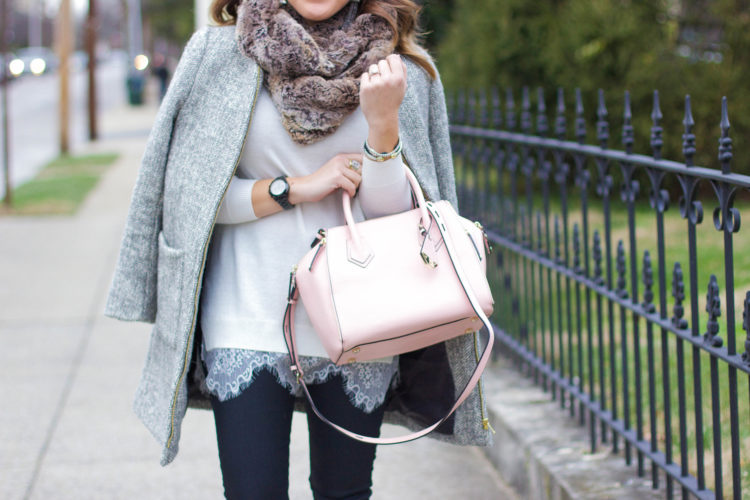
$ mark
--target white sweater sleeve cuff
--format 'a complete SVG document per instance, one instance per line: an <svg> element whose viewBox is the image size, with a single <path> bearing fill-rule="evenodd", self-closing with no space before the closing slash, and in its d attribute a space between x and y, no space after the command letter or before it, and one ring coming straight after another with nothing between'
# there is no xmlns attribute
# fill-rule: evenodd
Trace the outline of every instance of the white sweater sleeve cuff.
<svg viewBox="0 0 750 500"><path fill-rule="evenodd" d="M222 224L235 224L253 221L257 219L252 204L252 190L256 180L254 179L245 179L234 176L231 181L217 216L216 222Z"/></svg>
<svg viewBox="0 0 750 500"><path fill-rule="evenodd" d="M374 218L402 212L411 209L411 188L404 172L405 167L400 156L383 162L376 162L365 157L363 161L362 179L358 195L363 212L367 218Z"/></svg>

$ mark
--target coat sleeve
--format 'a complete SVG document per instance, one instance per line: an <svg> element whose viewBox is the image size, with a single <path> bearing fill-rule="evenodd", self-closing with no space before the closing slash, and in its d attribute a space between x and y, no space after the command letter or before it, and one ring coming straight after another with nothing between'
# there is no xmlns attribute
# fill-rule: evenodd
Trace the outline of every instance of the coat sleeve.
<svg viewBox="0 0 750 500"><path fill-rule="evenodd" d="M167 92L159 109L147 143L134 189L114 275L104 311L105 315L124 320L154 322L156 314L156 290L158 247L158 237L162 224L162 203L166 165L175 121L192 88L206 48L208 33L205 27L191 37L181 57Z"/></svg>
<svg viewBox="0 0 750 500"><path fill-rule="evenodd" d="M444 92L439 76L432 81L430 88L430 99L429 120L430 140L436 171L441 199L449 201L458 210L456 191L455 177L448 124L448 120Z"/></svg>

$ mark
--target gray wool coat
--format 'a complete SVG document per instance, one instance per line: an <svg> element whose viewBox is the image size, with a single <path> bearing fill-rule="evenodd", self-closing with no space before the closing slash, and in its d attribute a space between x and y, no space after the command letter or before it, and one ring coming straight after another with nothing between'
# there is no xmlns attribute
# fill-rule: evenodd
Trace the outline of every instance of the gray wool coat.
<svg viewBox="0 0 750 500"><path fill-rule="evenodd" d="M201 283L216 215L240 158L246 133L251 123L256 97L262 81L262 70L238 50L234 26L205 28L195 33L185 49L151 131L133 193L115 272L104 314L118 319L153 323L150 345L133 409L163 447L162 466L172 461L177 454L181 423L188 406L208 408L208 398L200 387L205 373L198 354L201 341L198 313ZM400 358L400 382L388 399L385 420L416 430L434 422L449 408L476 366L477 336L470 334ZM432 80L422 68L407 59L408 89L399 113L404 156L430 199L447 199L455 205L455 185L443 92L440 80ZM491 441L479 385L455 414L430 436L459 444L489 445Z"/></svg>

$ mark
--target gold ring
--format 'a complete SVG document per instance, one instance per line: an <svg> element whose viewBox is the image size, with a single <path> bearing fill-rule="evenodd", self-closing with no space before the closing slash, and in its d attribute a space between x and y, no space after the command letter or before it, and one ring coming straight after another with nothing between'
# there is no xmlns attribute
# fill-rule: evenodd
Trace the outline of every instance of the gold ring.
<svg viewBox="0 0 750 500"><path fill-rule="evenodd" d="M351 158L348 162L348 168L349 168L354 171L359 171L361 167L361 163L357 160Z"/></svg>

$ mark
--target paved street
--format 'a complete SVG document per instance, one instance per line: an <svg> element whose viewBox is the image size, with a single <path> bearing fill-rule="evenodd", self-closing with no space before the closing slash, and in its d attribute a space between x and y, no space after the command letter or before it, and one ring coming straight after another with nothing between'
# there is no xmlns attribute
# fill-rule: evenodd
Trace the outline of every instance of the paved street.
<svg viewBox="0 0 750 500"><path fill-rule="evenodd" d="M160 448L130 409L148 342L149 325L113 321L101 315L117 251L130 194L149 126L156 111L153 106L134 108L113 106L102 116L102 142L80 148L87 151L119 151L121 159L110 169L78 214L72 217L0 217L0 363L3 367L0 388L0 499L211 499L223 496L211 413L190 409L183 425L180 455L170 467L159 467ZM478 449L451 446L426 438L407 444L379 448L374 477L374 499L497 499L514 498ZM295 500L312 498L307 484L308 468L305 417L296 414L293 429L290 497Z"/></svg>
<svg viewBox="0 0 750 500"><path fill-rule="evenodd" d="M40 167L59 154L59 122L58 113L59 91L59 75L55 73L42 75L38 77L29 75L10 82L8 90L8 112L9 128L11 183L16 186L34 176ZM85 145L88 137L87 98L87 74L84 69L71 70L70 87L70 148L74 152ZM126 101L125 76L125 63L114 58L100 64L97 71L98 87L97 98L100 114L124 105ZM5 187L0 181L0 198L4 197Z"/></svg>

